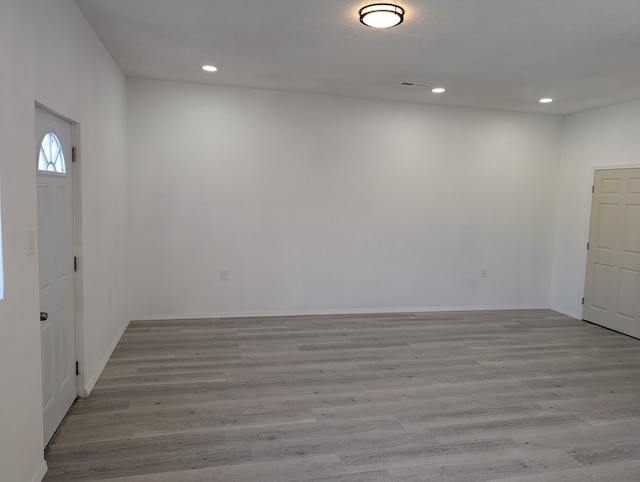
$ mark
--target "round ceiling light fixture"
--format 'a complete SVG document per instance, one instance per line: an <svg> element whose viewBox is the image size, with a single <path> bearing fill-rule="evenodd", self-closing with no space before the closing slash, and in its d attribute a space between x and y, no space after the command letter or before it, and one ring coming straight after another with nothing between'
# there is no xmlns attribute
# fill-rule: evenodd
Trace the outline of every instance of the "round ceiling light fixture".
<svg viewBox="0 0 640 482"><path fill-rule="evenodd" d="M432 89L433 94L434 93L439 94L446 92L446 89L442 87L436 87Z"/></svg>
<svg viewBox="0 0 640 482"><path fill-rule="evenodd" d="M552 103L553 101L553 99L551 98L543 98L538 102L543 103Z"/></svg>
<svg viewBox="0 0 640 482"><path fill-rule="evenodd" d="M208 72L215 72L218 70L215 66L211 65L205 65L201 68L205 71Z"/></svg>
<svg viewBox="0 0 640 482"><path fill-rule="evenodd" d="M381 3L365 6L359 11L361 24L362 23L367 26L380 29L384 29L393 27L403 22L405 11L402 7L391 4Z"/></svg>

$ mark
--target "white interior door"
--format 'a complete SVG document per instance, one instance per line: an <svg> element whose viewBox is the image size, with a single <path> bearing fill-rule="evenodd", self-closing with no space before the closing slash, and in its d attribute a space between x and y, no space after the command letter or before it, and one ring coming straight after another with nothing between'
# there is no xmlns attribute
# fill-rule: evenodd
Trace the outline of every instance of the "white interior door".
<svg viewBox="0 0 640 482"><path fill-rule="evenodd" d="M640 338L640 169L596 170L592 206L583 319L629 335Z"/></svg>
<svg viewBox="0 0 640 482"><path fill-rule="evenodd" d="M43 388L44 440L45 446L49 443L76 397L75 340L74 264L73 249L73 208L71 123L40 109L36 109L36 151L39 265Z"/></svg>

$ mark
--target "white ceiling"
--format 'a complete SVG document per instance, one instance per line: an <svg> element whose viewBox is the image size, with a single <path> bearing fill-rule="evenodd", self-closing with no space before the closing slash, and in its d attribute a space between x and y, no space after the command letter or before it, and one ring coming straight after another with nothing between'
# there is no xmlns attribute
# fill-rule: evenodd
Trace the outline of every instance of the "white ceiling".
<svg viewBox="0 0 640 482"><path fill-rule="evenodd" d="M392 30L376 30L363 26L358 19L358 8L373 2L349 0L75 0L126 76L395 100L562 114L640 98L640 0L397 0L408 12L404 23ZM438 97L427 89L398 85L403 81L442 85L448 92ZM209 75L200 69L205 62L218 66L219 72ZM540 105L538 99L549 96L556 100L552 105Z"/></svg>

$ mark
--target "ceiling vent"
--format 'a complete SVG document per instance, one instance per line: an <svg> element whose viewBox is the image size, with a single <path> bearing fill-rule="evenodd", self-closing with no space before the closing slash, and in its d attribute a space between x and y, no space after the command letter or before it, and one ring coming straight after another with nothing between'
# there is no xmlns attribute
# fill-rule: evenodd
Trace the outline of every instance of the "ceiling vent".
<svg viewBox="0 0 640 482"><path fill-rule="evenodd" d="M414 87L423 88L427 88L431 89L433 86L430 84L421 83L413 82L402 82L399 84L403 86Z"/></svg>

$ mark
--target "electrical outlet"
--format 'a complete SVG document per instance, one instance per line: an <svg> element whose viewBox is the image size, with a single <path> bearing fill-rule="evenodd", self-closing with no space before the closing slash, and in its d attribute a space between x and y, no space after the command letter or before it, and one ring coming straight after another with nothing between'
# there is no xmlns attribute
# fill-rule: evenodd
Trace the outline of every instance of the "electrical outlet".
<svg viewBox="0 0 640 482"><path fill-rule="evenodd" d="M487 278L488 276L488 268L482 268L481 273L481 277L483 278Z"/></svg>
<svg viewBox="0 0 640 482"><path fill-rule="evenodd" d="M230 271L228 268L224 268L220 270L220 280L223 281L229 281L230 277Z"/></svg>

